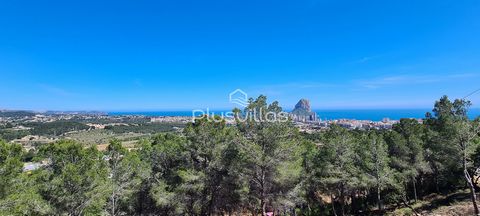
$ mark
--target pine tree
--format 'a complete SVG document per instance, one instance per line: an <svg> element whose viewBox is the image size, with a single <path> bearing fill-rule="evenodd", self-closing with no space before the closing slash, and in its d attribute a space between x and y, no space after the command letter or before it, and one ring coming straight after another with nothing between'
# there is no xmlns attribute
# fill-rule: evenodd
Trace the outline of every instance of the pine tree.
<svg viewBox="0 0 480 216"><path fill-rule="evenodd" d="M300 180L301 168L301 142L297 139L298 133L290 122L274 121L267 121L269 112L279 114L282 110L277 101L268 105L266 96L260 96L256 99L250 99L249 104L244 111L243 116L251 115L254 118L247 118L247 121L241 122L237 122L237 126L247 140L242 147L246 160L246 164L244 176L248 181L248 189L249 193L247 203L252 212L256 212L260 209L263 215L268 211L272 211L278 209L290 210L295 207L296 203L287 202L286 196L292 199L297 199L300 195L294 191L295 187Z"/></svg>
<svg viewBox="0 0 480 216"><path fill-rule="evenodd" d="M146 179L149 173L145 164L141 162L136 152L130 152L122 146L120 141L116 140L112 140L107 148L106 155L109 167L109 185L110 195L108 199L107 209L109 214L113 216L126 214L132 211L133 207L132 206L133 194L139 187L143 179Z"/></svg>
<svg viewBox="0 0 480 216"><path fill-rule="evenodd" d="M85 149L82 145L72 141L60 141L42 147L39 154L42 159L50 161L50 164L44 169L44 173L42 177L39 181L43 183L40 191L45 200L48 200L54 209L56 214L82 215L87 214L100 214L103 210L107 202L108 192L107 180L108 176L107 167L102 155L95 147Z"/></svg>

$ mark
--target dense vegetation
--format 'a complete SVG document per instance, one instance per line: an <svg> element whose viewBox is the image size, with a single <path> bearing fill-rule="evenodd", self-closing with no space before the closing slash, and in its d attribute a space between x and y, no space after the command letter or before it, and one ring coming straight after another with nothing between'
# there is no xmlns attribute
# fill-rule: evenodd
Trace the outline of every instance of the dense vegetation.
<svg viewBox="0 0 480 216"><path fill-rule="evenodd" d="M21 138L28 135L54 136L59 136L64 134L68 132L74 131L85 130L90 129L90 127L82 123L70 121L63 121L42 122L30 122L18 124L16 125L20 126L24 126L30 129L17 129L11 128L15 125L8 123L4 126L0 128L0 138L4 139L8 141Z"/></svg>
<svg viewBox="0 0 480 216"><path fill-rule="evenodd" d="M120 134L123 133L130 133L130 132L134 133L153 134L163 132L167 132L174 131L174 128L181 128L185 127L185 124L179 123L165 123L161 122L163 123L144 123L140 124L120 125L116 125L106 126L105 129L114 133Z"/></svg>
<svg viewBox="0 0 480 216"><path fill-rule="evenodd" d="M10 128L0 128L0 138L9 141L21 138L31 134L30 131L26 130L14 130Z"/></svg>
<svg viewBox="0 0 480 216"><path fill-rule="evenodd" d="M71 131L86 130L90 128L90 127L84 124L76 122L66 121L54 121L52 122L44 122L46 123L41 122L27 123L23 124L24 126L32 128L29 132L33 135L50 135L57 136Z"/></svg>
<svg viewBox="0 0 480 216"><path fill-rule="evenodd" d="M22 172L22 158L25 153L19 145L0 142L0 214L43 215L222 215L242 212L255 215L273 211L281 215L335 215L380 213L394 206L409 206L429 193L443 193L467 187L471 192L472 208L476 208L477 170L480 166L479 131L479 120L471 121L466 116L470 102L463 100L451 101L445 96L435 103L432 115L428 112L422 124L410 119L402 119L392 130L378 131L350 131L334 125L327 131L309 135L302 134L290 123L245 121L230 127L218 119L202 118L187 126L181 134L164 133L138 143L135 149L128 151L118 141L113 140L105 152L100 152L95 148L86 148L72 141L62 141L42 146L36 154L34 160L47 162L46 166L32 172ZM282 111L277 102L268 105L263 95L255 100L251 100L248 109L261 109L274 112Z"/></svg>

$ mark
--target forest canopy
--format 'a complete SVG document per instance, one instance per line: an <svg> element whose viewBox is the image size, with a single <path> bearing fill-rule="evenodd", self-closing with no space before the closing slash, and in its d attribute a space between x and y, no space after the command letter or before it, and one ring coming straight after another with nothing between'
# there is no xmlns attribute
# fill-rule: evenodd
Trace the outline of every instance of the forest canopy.
<svg viewBox="0 0 480 216"><path fill-rule="evenodd" d="M20 145L0 141L0 215L230 215L236 213L256 215L274 212L278 215L353 215L386 212L397 206L408 207L432 193L447 193L463 188L469 188L473 210L478 214L476 197L480 164L479 119L471 120L466 117L471 102L461 99L451 100L445 96L435 102L432 113L427 113L422 122L415 119L402 119L390 130L350 130L334 125L327 130L311 134L303 134L290 122L271 122L239 121L233 125L227 125L225 121L211 121L207 118L201 118L187 125L182 132L161 133L137 143L135 148L127 149L117 140L113 140L104 152L70 140L41 145L33 155L33 160L42 164L41 168L27 172L23 170L26 152ZM275 102L268 104L265 95L251 100L248 109L261 109L279 113L283 109Z"/></svg>

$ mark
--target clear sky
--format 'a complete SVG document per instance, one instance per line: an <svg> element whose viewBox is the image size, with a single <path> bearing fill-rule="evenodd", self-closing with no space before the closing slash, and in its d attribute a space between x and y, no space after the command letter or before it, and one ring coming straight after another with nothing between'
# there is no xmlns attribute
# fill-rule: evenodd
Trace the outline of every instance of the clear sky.
<svg viewBox="0 0 480 216"><path fill-rule="evenodd" d="M480 87L480 0L464 1L416 1L400 0L384 1L303 0L287 1L278 0L160 1L64 1L0 1L0 109L67 110L167 110L201 108L229 108L228 94L238 88L253 96L264 94L273 100L278 100L285 107L291 107L301 98L309 98L313 108L430 108L435 100L446 94L453 98L463 97ZM477 108L480 104L480 92L469 97Z"/></svg>

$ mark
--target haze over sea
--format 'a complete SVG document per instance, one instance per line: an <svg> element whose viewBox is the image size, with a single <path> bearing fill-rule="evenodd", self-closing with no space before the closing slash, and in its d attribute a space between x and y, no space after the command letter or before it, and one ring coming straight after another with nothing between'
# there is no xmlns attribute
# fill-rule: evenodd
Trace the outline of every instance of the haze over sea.
<svg viewBox="0 0 480 216"><path fill-rule="evenodd" d="M348 119L365 120L380 121L385 118L388 118L392 120L398 120L402 118L424 118L426 112L431 112L431 109L352 109L324 110L314 109L314 110L322 120ZM142 111L108 112L109 115L133 115L156 116L192 116L192 110L184 110L182 111ZM470 109L469 113L469 117L473 119L480 116L480 111L479 107L474 109ZM211 110L210 113L218 114L219 116L222 112L225 113L230 110Z"/></svg>

